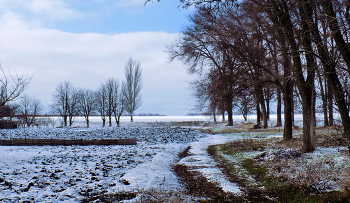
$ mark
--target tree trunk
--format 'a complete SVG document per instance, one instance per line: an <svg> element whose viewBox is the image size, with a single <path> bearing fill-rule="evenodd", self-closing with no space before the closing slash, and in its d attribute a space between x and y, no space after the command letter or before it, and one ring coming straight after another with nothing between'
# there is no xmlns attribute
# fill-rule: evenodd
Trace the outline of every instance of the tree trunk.
<svg viewBox="0 0 350 203"><path fill-rule="evenodd" d="M270 120L270 101L268 100L266 100L266 120Z"/></svg>
<svg viewBox="0 0 350 203"><path fill-rule="evenodd" d="M267 128L268 126L267 111L266 112L265 102L262 102L261 105L261 110L263 121L263 128Z"/></svg>
<svg viewBox="0 0 350 203"><path fill-rule="evenodd" d="M281 107L282 109L281 94L281 88L278 84L277 89L277 105L276 112L277 114L276 127L278 127L282 126L282 117L281 119L282 115L281 117L282 112Z"/></svg>
<svg viewBox="0 0 350 203"><path fill-rule="evenodd" d="M87 128L89 128L90 124L89 126L90 121L89 123L89 118L87 116L86 120Z"/></svg>
<svg viewBox="0 0 350 203"><path fill-rule="evenodd" d="M102 127L105 127L106 123L106 119L104 118L102 118Z"/></svg>
<svg viewBox="0 0 350 203"><path fill-rule="evenodd" d="M333 91L330 85L330 83L327 79L327 86L328 92L327 90L328 104L328 110L329 116L328 114L329 122L329 126L333 126L334 125L333 110Z"/></svg>
<svg viewBox="0 0 350 203"><path fill-rule="evenodd" d="M310 33L307 24L305 15L309 10L307 9L312 9L305 0L298 0L301 23L301 40L298 42L302 43L305 52L305 56L307 63L306 70L304 73L300 52L300 48L294 34L294 26L292 22L288 5L286 0L275 1L271 0L270 3L274 12L275 12L273 18L278 17L278 25L284 32L283 38L284 36L290 47L290 51L293 62L293 71L302 100L303 108L303 146L302 148L303 152L310 152L315 150L316 139L314 130L315 128L315 118L314 86L315 68L313 61ZM306 73L306 79L303 77Z"/></svg>
<svg viewBox="0 0 350 203"><path fill-rule="evenodd" d="M290 78L285 78L283 91L284 90L283 96L284 104L284 129L283 140L285 141L289 141L292 139L293 123L293 83Z"/></svg>
<svg viewBox="0 0 350 203"><path fill-rule="evenodd" d="M283 92L284 112L284 127L283 140L288 141L292 139L292 132L294 123L293 104L293 89L292 72L291 57L290 59L289 48L287 42L286 35L283 29L277 29L277 33L278 35L277 39L281 47L282 52L281 53L282 56L283 74L282 88ZM283 16L282 13L277 11L275 5L276 7L276 2L272 0L273 1L267 1L272 5L274 5L273 10L269 10L268 12L273 23L277 25L282 27L280 18Z"/></svg>
<svg viewBox="0 0 350 203"><path fill-rule="evenodd" d="M217 122L216 115L216 111L214 109L212 112L213 114L213 118L214 122Z"/></svg>
<svg viewBox="0 0 350 203"><path fill-rule="evenodd" d="M270 94L270 90L266 88L265 95L266 96L264 100L266 101L266 106L264 102L264 104L266 107L266 112L265 110L266 115L266 119L269 120L270 120L270 96L271 98Z"/></svg>
<svg viewBox="0 0 350 203"><path fill-rule="evenodd" d="M327 97L325 96L326 94L325 89L322 81L324 80L322 78L319 70L316 71L317 73L320 89L320 91L322 102L322 108L324 116L324 126L328 126L329 125L328 122L328 115L327 102L328 104Z"/></svg>
<svg viewBox="0 0 350 203"><path fill-rule="evenodd" d="M232 106L233 108L232 103L232 101L227 101L226 107L228 108L226 110L228 115L227 124L225 125L229 126L233 126L233 113Z"/></svg>
<svg viewBox="0 0 350 203"><path fill-rule="evenodd" d="M294 116L293 111L293 82L291 74L291 63L289 55L287 52L287 48L285 45L285 41L282 37L281 41L281 45L283 50L282 52L283 66L284 71L283 90L284 112L284 129L283 140L286 141L290 141L293 137L293 135L292 137L294 121L293 120Z"/></svg>
<svg viewBox="0 0 350 203"><path fill-rule="evenodd" d="M312 13L313 9L308 0L299 0L299 9L301 21L301 29L302 33L301 38L302 45L306 52L305 53L307 76L304 80L304 73L301 64L296 64L299 66L295 66L296 77L299 90L302 99L303 113L303 131L302 142L303 140L302 151L305 152L311 152L316 149L315 118L315 89L314 85L315 75L315 71L317 68L313 54L312 44L311 39L311 31L308 24L312 23ZM298 49L293 49L294 53ZM300 62L300 53L299 55L299 60Z"/></svg>
<svg viewBox="0 0 350 203"><path fill-rule="evenodd" d="M315 150L316 149L316 145L315 122L315 94L314 90L310 90L309 94L308 96L304 95L304 97L308 97L308 99L304 101L303 102L303 127L302 146L302 151L306 153L307 152L311 152Z"/></svg>
<svg viewBox="0 0 350 203"><path fill-rule="evenodd" d="M247 116L249 115L245 112L243 112L243 115L244 121L247 121Z"/></svg>
<svg viewBox="0 0 350 203"><path fill-rule="evenodd" d="M257 121L256 128L261 128L261 114L259 102L256 102L256 111Z"/></svg>
<svg viewBox="0 0 350 203"><path fill-rule="evenodd" d="M256 92L258 100L258 106L260 103L260 112L262 117L263 123L263 128L267 128L268 127L267 118L267 112L264 99L263 90L263 89L259 83L256 88Z"/></svg>
<svg viewBox="0 0 350 203"><path fill-rule="evenodd" d="M66 128L68 124L68 116L67 115L63 115L64 125Z"/></svg>
<svg viewBox="0 0 350 203"><path fill-rule="evenodd" d="M226 121L225 116L225 111L222 111L222 122L225 122Z"/></svg>
<svg viewBox="0 0 350 203"><path fill-rule="evenodd" d="M133 121L133 114L130 115L131 121L132 123Z"/></svg>
<svg viewBox="0 0 350 203"><path fill-rule="evenodd" d="M110 115L108 117L109 125L111 128L112 124L112 116Z"/></svg>
<svg viewBox="0 0 350 203"><path fill-rule="evenodd" d="M71 115L69 115L69 126L71 127L74 121L73 120L73 116Z"/></svg>
<svg viewBox="0 0 350 203"><path fill-rule="evenodd" d="M120 117L119 115L116 121L117 125L117 127L120 127Z"/></svg>

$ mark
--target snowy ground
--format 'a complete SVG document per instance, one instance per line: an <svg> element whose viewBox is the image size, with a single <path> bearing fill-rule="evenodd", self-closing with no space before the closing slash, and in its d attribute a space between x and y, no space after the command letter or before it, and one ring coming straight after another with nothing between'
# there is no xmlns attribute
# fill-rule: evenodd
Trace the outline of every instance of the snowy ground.
<svg viewBox="0 0 350 203"><path fill-rule="evenodd" d="M239 195L241 191L239 187L233 183L229 182L216 166L214 160L206 153L206 149L209 145L226 143L233 140L242 139L242 134L238 133L225 135L208 135L192 129L167 126L155 121L151 123L139 122L132 123L122 123L122 127L107 127L101 128L97 122L90 128L33 128L9 130L0 130L0 139L23 138L94 139L137 138L138 145L128 146L7 146L0 146L0 202L79 202L85 197L108 193L150 191L148 190L179 191L184 189L171 169L172 164L179 162L191 166L196 166L209 180L219 182L222 188L226 191L235 193ZM178 153L184 150L187 146L191 146L190 156L178 161ZM197 117L196 120L208 121L210 119ZM82 120L75 125L83 127L84 123ZM318 149L314 154L318 156L320 151ZM282 133L278 133L274 136L280 137ZM323 153L328 151L323 149Z"/></svg>
<svg viewBox="0 0 350 203"><path fill-rule="evenodd" d="M72 128L68 129L60 128L35 128L8 130L2 130L0 135L2 139L19 138L53 138L62 139L67 138L88 139L137 138L138 145L128 146L8 146L0 146L0 202L19 202L23 201L36 202L80 202L84 197L107 193L116 193L124 191L138 191L156 189L175 191L182 189L177 178L171 171L171 166L177 159L178 153L185 149L189 144L202 136L198 131L176 127L151 127L144 124L140 127L128 126L119 128L115 127L95 128Z"/></svg>

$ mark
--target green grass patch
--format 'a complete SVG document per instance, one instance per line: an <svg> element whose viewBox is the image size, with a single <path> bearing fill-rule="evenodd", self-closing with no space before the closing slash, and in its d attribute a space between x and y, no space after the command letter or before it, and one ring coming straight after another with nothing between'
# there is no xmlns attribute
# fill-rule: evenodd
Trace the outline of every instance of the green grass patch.
<svg viewBox="0 0 350 203"><path fill-rule="evenodd" d="M201 132L211 134L226 134L237 133L246 132L249 130L247 129L235 128L221 127L219 128L205 128L199 129Z"/></svg>
<svg viewBox="0 0 350 203"><path fill-rule="evenodd" d="M228 155L234 155L236 156L238 152L257 151L262 151L265 149L265 145L266 145L268 141L256 141L252 139L243 139L245 140L237 141L233 141L223 145L219 145L217 146L220 152L221 152Z"/></svg>
<svg viewBox="0 0 350 203"><path fill-rule="evenodd" d="M208 153L219 163L218 165L229 180L238 184L246 194L246 202L253 202L309 202L321 203L326 202L348 202L350 198L349 194L343 191L321 192L317 191L302 184L296 185L291 184L286 179L272 177L268 173L269 167L270 166L252 157L244 158L249 156L242 155L242 153L255 154L251 151L263 151L266 143L260 141L247 140L231 142L223 145L213 145L208 148ZM238 160L237 157L241 157Z"/></svg>
<svg viewBox="0 0 350 203"><path fill-rule="evenodd" d="M175 126L202 126L206 124L208 122L202 121L177 121L179 122L174 121L170 123L172 124L170 125Z"/></svg>
<svg viewBox="0 0 350 203"><path fill-rule="evenodd" d="M274 128L260 129L253 129L241 127L234 127L223 126L219 127L212 127L202 128L198 129L203 133L214 134L228 134L239 133L248 132L246 133L253 132L255 135L258 131L259 132L258 136L270 135L273 134L278 133L282 133L283 131L283 129Z"/></svg>

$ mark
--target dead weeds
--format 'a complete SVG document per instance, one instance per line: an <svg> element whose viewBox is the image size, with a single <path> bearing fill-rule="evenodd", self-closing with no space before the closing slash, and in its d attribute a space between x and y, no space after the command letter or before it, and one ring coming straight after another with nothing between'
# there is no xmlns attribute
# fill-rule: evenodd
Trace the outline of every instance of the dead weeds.
<svg viewBox="0 0 350 203"><path fill-rule="evenodd" d="M326 157L321 154L317 157L313 157L312 153L303 155L300 150L301 142L300 137L296 136L291 140L287 142L272 140L264 141L257 139L248 139L231 142L221 145L209 146L208 153L218 162L218 166L228 178L228 180L236 183L245 190L247 201L256 202L260 199L266 202L348 202L350 198L350 162L345 160L348 160L348 152L344 159L333 155ZM337 148L342 149L349 145L349 141L339 136L333 128L318 128L316 132L318 136L318 147L327 147L334 151ZM252 151L263 152L253 158L246 158L246 156L238 155L244 153L251 153ZM226 155L231 155L233 159L228 159ZM236 160L237 156L244 157ZM339 156L345 155L341 152Z"/></svg>

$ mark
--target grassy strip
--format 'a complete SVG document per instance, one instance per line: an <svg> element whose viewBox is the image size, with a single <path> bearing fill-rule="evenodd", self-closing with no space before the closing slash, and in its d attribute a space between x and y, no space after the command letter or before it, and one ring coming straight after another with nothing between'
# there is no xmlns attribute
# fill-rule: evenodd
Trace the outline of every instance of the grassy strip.
<svg viewBox="0 0 350 203"><path fill-rule="evenodd" d="M215 134L224 134L237 133L246 132L249 130L245 129L229 128L202 128L204 129L199 129L202 133Z"/></svg>
<svg viewBox="0 0 350 203"><path fill-rule="evenodd" d="M285 180L275 178L268 175L268 166L261 163L256 160L250 158L241 160L235 163L225 158L221 153L224 153L231 156L239 156L239 153L252 151L260 151L263 147L261 142L251 143L245 141L241 142L234 142L223 145L216 145L208 147L208 153L220 164L218 165L230 181L236 182L240 187L244 189L247 195L246 199L250 202L349 202L349 195L344 194L344 192L336 191L331 192L317 193L312 188L296 186L289 183ZM248 176L253 177L255 181L252 184L251 179L245 178ZM243 170L245 174L241 175Z"/></svg>
<svg viewBox="0 0 350 203"><path fill-rule="evenodd" d="M181 164L173 165L173 170L180 180L185 186L189 194L190 195L201 198L197 201L199 202L245 202L241 197L237 197L229 193L224 192L221 187L219 187L217 183L210 182L202 175L197 171L191 170L190 167ZM189 145L184 151L179 154L180 159L191 155L189 151L191 147Z"/></svg>
<svg viewBox="0 0 350 203"><path fill-rule="evenodd" d="M201 132L211 134L229 134L236 133L249 132L253 132L270 133L279 133L284 130L282 128L282 130L278 128L257 129L249 128L246 126L242 128L226 127L222 127L211 127L199 129Z"/></svg>

